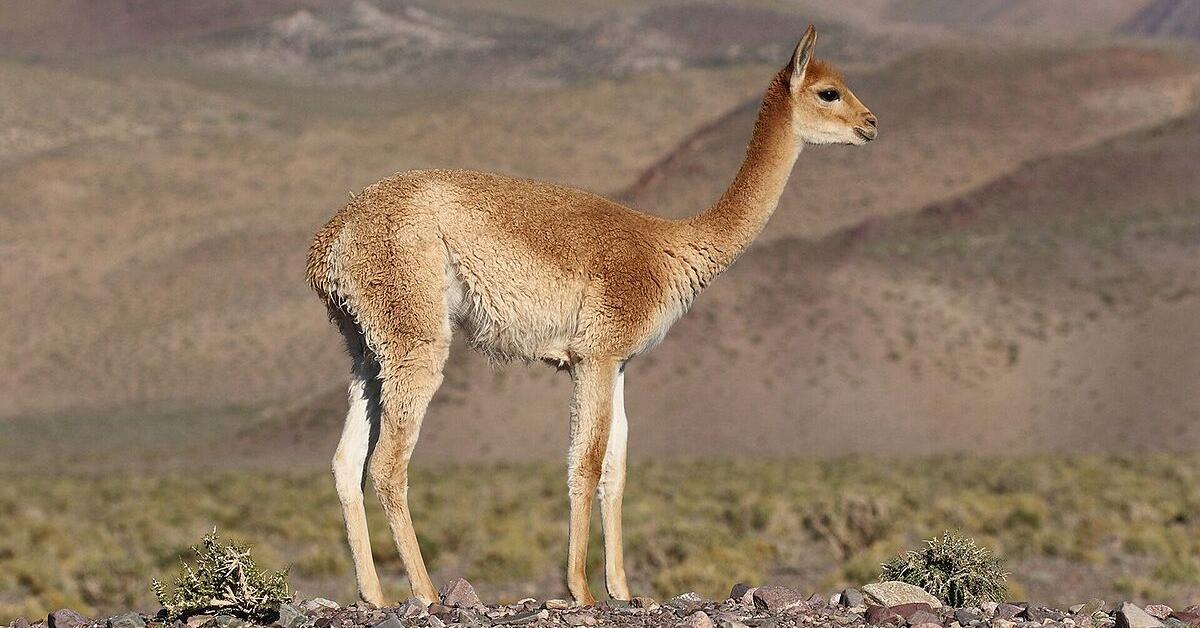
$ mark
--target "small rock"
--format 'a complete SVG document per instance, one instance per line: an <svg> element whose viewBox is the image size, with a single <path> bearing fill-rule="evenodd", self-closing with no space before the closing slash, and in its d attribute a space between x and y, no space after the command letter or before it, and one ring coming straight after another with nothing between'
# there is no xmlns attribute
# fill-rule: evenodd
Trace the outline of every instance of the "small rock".
<svg viewBox="0 0 1200 628"><path fill-rule="evenodd" d="M1197 612L1189 610L1184 610L1182 611L1175 611L1171 613L1170 618L1178 620L1186 624L1191 624L1200 625L1200 612Z"/></svg>
<svg viewBox="0 0 1200 628"><path fill-rule="evenodd" d="M559 599L549 599L544 603L545 608L552 610L565 610L571 608L572 604L570 601Z"/></svg>
<svg viewBox="0 0 1200 628"><path fill-rule="evenodd" d="M954 615L955 621L964 626L966 626L981 619L981 613L975 609L967 608L959 608L954 610Z"/></svg>
<svg viewBox="0 0 1200 628"><path fill-rule="evenodd" d="M996 617L1003 619L1010 620L1014 619L1019 615L1023 613L1025 609L1022 607L1014 604L1006 603L1000 603L997 607L994 613Z"/></svg>
<svg viewBox="0 0 1200 628"><path fill-rule="evenodd" d="M749 628L747 625L738 619L733 617L721 617L717 624L717 628Z"/></svg>
<svg viewBox="0 0 1200 628"><path fill-rule="evenodd" d="M533 623L541 619L547 619L550 613L546 609L522 612L497 619L494 623L497 625L521 625Z"/></svg>
<svg viewBox="0 0 1200 628"><path fill-rule="evenodd" d="M388 614L384 620L374 625L372 628L403 628L403 626L399 619L394 615Z"/></svg>
<svg viewBox="0 0 1200 628"><path fill-rule="evenodd" d="M630 601L633 606L641 609L652 610L659 607L657 601L650 597L646 596L635 596Z"/></svg>
<svg viewBox="0 0 1200 628"><path fill-rule="evenodd" d="M464 614L460 616L457 624L451 624L459 628L484 628L487 624L484 623L480 616L473 614Z"/></svg>
<svg viewBox="0 0 1200 628"><path fill-rule="evenodd" d="M333 624L333 620L329 617L318 617L314 622L315 628L329 628Z"/></svg>
<svg viewBox="0 0 1200 628"><path fill-rule="evenodd" d="M825 598L818 593L814 593L806 600L809 608L822 608L828 605L829 603Z"/></svg>
<svg viewBox="0 0 1200 628"><path fill-rule="evenodd" d="M874 583L863 586L862 591L867 602L878 605L891 607L901 604L916 602L924 602L935 608L939 608L943 605L938 599L919 587L901 581L891 581L880 583Z"/></svg>
<svg viewBox="0 0 1200 628"><path fill-rule="evenodd" d="M247 621L232 615L223 613L217 615L213 618L213 622L217 628L245 628L250 625Z"/></svg>
<svg viewBox="0 0 1200 628"><path fill-rule="evenodd" d="M683 594L676 596L664 602L664 605L690 613L699 609L707 601L696 592L688 592Z"/></svg>
<svg viewBox="0 0 1200 628"><path fill-rule="evenodd" d="M564 622L571 626L592 626L596 624L597 620L589 614L580 612L575 612L571 613L565 613L561 615Z"/></svg>
<svg viewBox="0 0 1200 628"><path fill-rule="evenodd" d="M76 628L90 623L90 620L70 609L59 609L49 614L46 621L49 628Z"/></svg>
<svg viewBox="0 0 1200 628"><path fill-rule="evenodd" d="M912 628L943 628L941 624L937 622L924 622L916 624L911 624Z"/></svg>
<svg viewBox="0 0 1200 628"><path fill-rule="evenodd" d="M757 588L753 594L754 603L757 608L775 613L779 613L800 607L807 601L798 591L787 587L777 586L764 586Z"/></svg>
<svg viewBox="0 0 1200 628"><path fill-rule="evenodd" d="M445 628L446 624L440 619L436 616L430 616L427 621L427 626L430 628Z"/></svg>
<svg viewBox="0 0 1200 628"><path fill-rule="evenodd" d="M1160 628L1164 625L1158 620L1139 607L1129 602L1121 603L1121 605L1116 612L1116 624L1117 628Z"/></svg>
<svg viewBox="0 0 1200 628"><path fill-rule="evenodd" d="M888 607L880 605L872 605L867 610L865 618L868 624L881 624L895 617L899 618L899 615Z"/></svg>
<svg viewBox="0 0 1200 628"><path fill-rule="evenodd" d="M308 624L308 617L296 606L289 603L284 603L279 606L278 612L278 616L273 625L282 628L300 628ZM141 628L137 626L111 626L108 628Z"/></svg>
<svg viewBox="0 0 1200 628"><path fill-rule="evenodd" d="M450 606L442 603L434 602L424 609L430 615L448 617L454 609Z"/></svg>
<svg viewBox="0 0 1200 628"><path fill-rule="evenodd" d="M338 603L321 597L317 597L303 601L298 606L303 610L309 613L318 612L326 610L336 610L340 607Z"/></svg>
<svg viewBox="0 0 1200 628"><path fill-rule="evenodd" d="M907 621L914 614L919 611L929 611L933 609L928 603L920 602L902 604L890 607L889 610L894 613L899 615Z"/></svg>
<svg viewBox="0 0 1200 628"><path fill-rule="evenodd" d="M1169 606L1161 604L1153 604L1144 607L1145 612L1154 617L1161 620L1168 618L1175 611Z"/></svg>
<svg viewBox="0 0 1200 628"><path fill-rule="evenodd" d="M840 602L842 606L851 607L860 607L865 606L864 597L861 591L855 588L847 588L842 591L840 597Z"/></svg>
<svg viewBox="0 0 1200 628"><path fill-rule="evenodd" d="M195 614L197 615L192 615L186 618L185 625L189 628L197 628L206 624L213 619L213 616L208 614Z"/></svg>
<svg viewBox="0 0 1200 628"><path fill-rule="evenodd" d="M131 612L109 618L106 622L107 628L146 628L146 623L139 613Z"/></svg>
<svg viewBox="0 0 1200 628"><path fill-rule="evenodd" d="M483 605L472 585L463 578L455 578L447 583L440 592L441 600L443 604L453 607L460 607L473 608Z"/></svg>
<svg viewBox="0 0 1200 628"><path fill-rule="evenodd" d="M681 609L690 609L704 605L704 598L694 591L690 591L685 593L681 593L677 596L667 600L663 603L672 608Z"/></svg>
<svg viewBox="0 0 1200 628"><path fill-rule="evenodd" d="M633 604L629 601L616 599L609 599L607 600L603 600L597 603L597 607L602 610L623 611L627 611L633 608Z"/></svg>
<svg viewBox="0 0 1200 628"><path fill-rule="evenodd" d="M746 594L748 592L753 588L747 584L739 582L732 586L729 599L737 601L741 601Z"/></svg>
<svg viewBox="0 0 1200 628"><path fill-rule="evenodd" d="M427 606L420 600L413 597L398 605L395 612L398 617L402 619L406 619L422 617L428 615ZM437 605L443 608L447 608L440 604Z"/></svg>
<svg viewBox="0 0 1200 628"><path fill-rule="evenodd" d="M940 626L941 618L930 611L924 610L918 610L910 615L907 619L908 623L912 626L917 626L927 624L931 624Z"/></svg>
<svg viewBox="0 0 1200 628"><path fill-rule="evenodd" d="M1050 623L1063 621L1066 617L1061 612L1047 608L1033 606L1025 607L1024 613L1024 617L1029 621L1041 623L1052 622Z"/></svg>
<svg viewBox="0 0 1200 628"><path fill-rule="evenodd" d="M682 628L714 628L715 624L708 615L701 611L696 611L690 615L680 624Z"/></svg>
<svg viewBox="0 0 1200 628"><path fill-rule="evenodd" d="M13 620L10 624L10 628L31 628L28 620L22 617L20 617Z"/></svg>

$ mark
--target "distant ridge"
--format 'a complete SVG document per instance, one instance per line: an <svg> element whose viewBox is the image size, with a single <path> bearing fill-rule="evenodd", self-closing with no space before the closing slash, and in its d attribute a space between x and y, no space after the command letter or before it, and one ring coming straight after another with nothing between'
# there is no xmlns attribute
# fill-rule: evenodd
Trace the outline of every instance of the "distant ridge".
<svg viewBox="0 0 1200 628"><path fill-rule="evenodd" d="M1200 3L1193 0L1154 0L1119 27L1118 32L1137 35L1186 38L1200 41Z"/></svg>

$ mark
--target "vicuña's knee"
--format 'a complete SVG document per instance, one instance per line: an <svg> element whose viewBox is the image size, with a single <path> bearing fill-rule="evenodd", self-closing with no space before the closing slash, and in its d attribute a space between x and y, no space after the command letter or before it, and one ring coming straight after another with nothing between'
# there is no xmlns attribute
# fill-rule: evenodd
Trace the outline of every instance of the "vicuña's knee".
<svg viewBox="0 0 1200 628"><path fill-rule="evenodd" d="M332 463L332 471L338 496L342 503L347 503L351 501L362 499L362 468L353 464L339 451L334 457Z"/></svg>
<svg viewBox="0 0 1200 628"><path fill-rule="evenodd" d="M568 474L568 491L572 494L590 493L596 490L602 474L602 461L598 461L591 457L585 455L571 464Z"/></svg>
<svg viewBox="0 0 1200 628"><path fill-rule="evenodd" d="M387 505L401 505L406 503L408 488L407 470L393 460L380 460L371 465L371 477L375 490L381 501Z"/></svg>

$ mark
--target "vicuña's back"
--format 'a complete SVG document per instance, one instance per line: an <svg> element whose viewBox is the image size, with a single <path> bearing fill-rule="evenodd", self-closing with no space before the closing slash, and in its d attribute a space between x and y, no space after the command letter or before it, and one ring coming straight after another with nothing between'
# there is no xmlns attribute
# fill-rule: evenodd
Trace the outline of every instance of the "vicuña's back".
<svg viewBox="0 0 1200 628"><path fill-rule="evenodd" d="M625 291L647 304L667 297L686 225L641 213L588 192L566 186L471 171L429 170L400 173L364 189L318 235L309 256L309 279L322 295L328 295L349 312L356 312L384 299L394 302L424 298L437 302L446 293L446 316L466 332L473 345L496 358L541 359L565 364L578 349L580 324L586 321L587 303L597 306ZM380 285L371 278L391 273L396 280ZM686 292L677 286L673 302L680 302ZM419 272L415 267L442 273Z"/></svg>
<svg viewBox="0 0 1200 628"><path fill-rule="evenodd" d="M499 359L545 360L569 372L574 382L568 480L571 514L567 577L571 593L580 604L593 603L584 569L593 494L600 495L606 550L606 584L612 597L629 599L621 552L620 512L624 478L627 425L623 404L625 364L659 342L700 291L747 247L772 214L803 143L865 144L876 136L876 119L849 91L838 73L811 57L816 35L811 26L788 64L769 84L743 164L725 194L711 207L686 220L675 221L644 214L577 188L456 169L398 173L363 190L318 233L308 258L308 278L340 328L354 363L349 391L350 409L333 466L362 598L380 605L383 601L367 534L362 490L367 464L416 595L427 602L437 598L420 554L407 503L407 468L429 400L440 384L454 326L463 330L473 346Z"/></svg>

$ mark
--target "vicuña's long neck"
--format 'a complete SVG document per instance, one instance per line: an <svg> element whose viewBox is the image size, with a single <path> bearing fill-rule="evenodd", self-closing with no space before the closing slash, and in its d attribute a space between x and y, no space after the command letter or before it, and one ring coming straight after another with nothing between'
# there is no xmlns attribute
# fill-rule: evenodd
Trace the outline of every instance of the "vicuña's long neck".
<svg viewBox="0 0 1200 628"><path fill-rule="evenodd" d="M699 254L699 261L692 264L701 288L731 264L749 245L760 232L776 208L801 148L793 132L786 84L780 75L772 82L765 95L743 163L729 187L715 204L687 221L691 240L687 245Z"/></svg>

